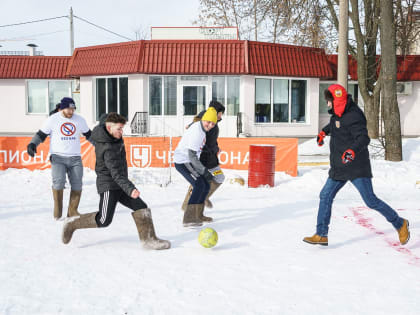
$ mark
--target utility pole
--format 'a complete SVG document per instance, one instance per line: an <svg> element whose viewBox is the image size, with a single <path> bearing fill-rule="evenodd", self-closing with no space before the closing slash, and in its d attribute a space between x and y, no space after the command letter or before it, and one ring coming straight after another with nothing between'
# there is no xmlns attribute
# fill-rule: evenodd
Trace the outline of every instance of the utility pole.
<svg viewBox="0 0 420 315"><path fill-rule="evenodd" d="M339 84L343 86L347 91L348 75L348 0L339 0L339 31L338 54L338 59L337 80Z"/></svg>
<svg viewBox="0 0 420 315"><path fill-rule="evenodd" d="M74 33L73 16L73 11L71 6L70 11L69 19L70 21L70 56L72 56L74 51Z"/></svg>

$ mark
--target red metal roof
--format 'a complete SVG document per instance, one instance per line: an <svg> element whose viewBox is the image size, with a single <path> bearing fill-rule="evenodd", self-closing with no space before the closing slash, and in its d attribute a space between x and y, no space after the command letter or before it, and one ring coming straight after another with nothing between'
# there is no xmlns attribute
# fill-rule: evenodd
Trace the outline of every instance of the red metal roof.
<svg viewBox="0 0 420 315"><path fill-rule="evenodd" d="M406 56L397 56L397 81L420 81L420 55L408 55ZM357 61L351 56L349 56L348 70L351 80L358 81L357 70ZM338 55L327 55L328 61L333 72L333 76L328 79L337 79L337 65ZM379 75L379 64L377 72Z"/></svg>
<svg viewBox="0 0 420 315"><path fill-rule="evenodd" d="M70 57L32 56L0 56L0 78L5 79L66 79L66 71Z"/></svg>
<svg viewBox="0 0 420 315"><path fill-rule="evenodd" d="M76 77L90 75L103 75L124 74L137 73L140 58L141 48L141 41L131 41L133 42L128 42L79 48L75 49L67 70L67 76Z"/></svg>
<svg viewBox="0 0 420 315"><path fill-rule="evenodd" d="M182 41L174 40L170 41L166 40L155 40L151 41L144 41L142 58L140 65L139 72L144 73L175 74L234 74L245 73L246 70L244 54L245 56L244 46L242 41L232 40L215 41L207 40L188 40Z"/></svg>
<svg viewBox="0 0 420 315"><path fill-rule="evenodd" d="M306 77L328 77L333 76L323 49L287 45L231 40L143 40L124 43L80 48L76 49L68 68L67 75L72 76L118 74L138 73L159 74L251 74Z"/></svg>
<svg viewBox="0 0 420 315"><path fill-rule="evenodd" d="M296 77L317 77L324 78L332 76L332 72L329 66L324 50L316 48L297 46L278 44L259 42L249 42L249 73L259 75L293 76Z"/></svg>

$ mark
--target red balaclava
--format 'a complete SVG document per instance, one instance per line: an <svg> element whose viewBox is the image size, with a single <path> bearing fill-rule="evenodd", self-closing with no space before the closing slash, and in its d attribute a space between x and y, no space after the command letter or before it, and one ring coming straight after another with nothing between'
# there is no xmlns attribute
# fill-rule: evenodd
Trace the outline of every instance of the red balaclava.
<svg viewBox="0 0 420 315"><path fill-rule="evenodd" d="M339 117L341 117L345 109L347 101L347 93L346 89L342 86L338 84L334 84L328 87L328 89L333 97L333 109L335 114Z"/></svg>

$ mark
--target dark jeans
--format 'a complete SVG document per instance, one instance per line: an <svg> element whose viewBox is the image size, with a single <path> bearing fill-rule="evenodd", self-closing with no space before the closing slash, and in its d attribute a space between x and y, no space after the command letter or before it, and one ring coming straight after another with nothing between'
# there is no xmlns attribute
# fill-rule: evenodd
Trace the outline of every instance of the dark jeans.
<svg viewBox="0 0 420 315"><path fill-rule="evenodd" d="M200 204L204 203L204 201L209 191L210 186L206 179L202 176L197 177L193 175L191 171L187 168L185 164L181 164L175 163L175 167L178 172L191 184L193 188L191 196L187 204Z"/></svg>
<svg viewBox="0 0 420 315"><path fill-rule="evenodd" d="M389 222L397 229L401 228L404 220L398 216L397 212L381 200L377 198L373 191L371 178L357 178L351 181L353 185L357 188L366 205L382 214L386 219ZM329 178L320 193L320 201L318 213L316 234L323 236L328 236L328 228L330 223L332 203L338 191L345 185L347 181L339 181Z"/></svg>
<svg viewBox="0 0 420 315"><path fill-rule="evenodd" d="M95 218L98 227L106 227L111 224L115 211L116 206L118 202L119 202L130 209L136 211L142 209L147 208L147 206L143 200L139 196L139 198L134 199L127 195L124 191L120 189L121 190L110 190L100 193L100 197L99 210Z"/></svg>

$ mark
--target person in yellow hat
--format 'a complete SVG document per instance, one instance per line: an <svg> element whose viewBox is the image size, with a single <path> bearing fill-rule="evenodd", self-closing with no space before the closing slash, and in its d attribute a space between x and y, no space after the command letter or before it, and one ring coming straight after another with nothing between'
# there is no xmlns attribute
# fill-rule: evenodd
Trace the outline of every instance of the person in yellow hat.
<svg viewBox="0 0 420 315"><path fill-rule="evenodd" d="M192 185L193 189L189 199L187 208L184 213L183 222L184 226L200 226L205 221L212 221L211 218L204 216L204 202L210 188L210 183L213 179L213 175L200 161L200 154L206 142L206 132L210 131L217 123L217 112L215 108L211 107L204 113L201 120L194 123L186 130L174 152L174 162L176 170Z"/></svg>

